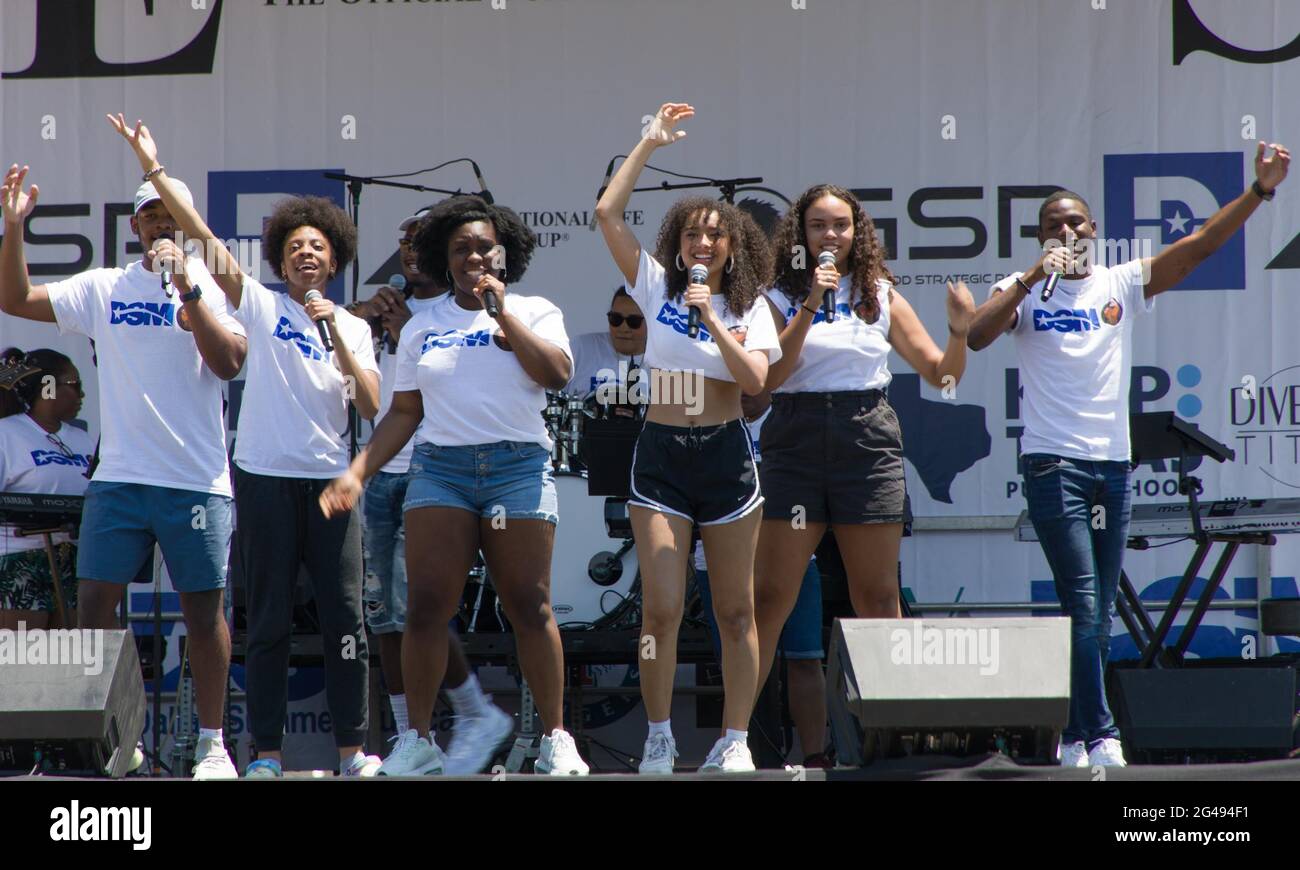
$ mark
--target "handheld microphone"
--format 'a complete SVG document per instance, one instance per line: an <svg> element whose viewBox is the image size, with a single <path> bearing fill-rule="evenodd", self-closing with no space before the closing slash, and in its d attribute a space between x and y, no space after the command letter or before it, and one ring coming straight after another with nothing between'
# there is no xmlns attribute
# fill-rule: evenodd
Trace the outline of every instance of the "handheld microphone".
<svg viewBox="0 0 1300 870"><path fill-rule="evenodd" d="M315 320L316 324L322 344L326 352L333 352L333 347L329 334L328 327L324 320ZM319 291L313 289L307 291L304 298L304 302L310 302L314 300L323 298Z"/></svg>
<svg viewBox="0 0 1300 870"><path fill-rule="evenodd" d="M407 285L407 280L403 274L399 273L390 276L387 283L394 289L400 292L404 292ZM396 353L397 341L390 332L385 332L384 340L389 354L392 355Z"/></svg>
<svg viewBox="0 0 1300 870"><path fill-rule="evenodd" d="M693 339L698 337L699 331L700 312L698 306L689 306L688 327L687 336ZM702 285L707 283L708 272L707 268L700 264L694 264L690 270L690 283Z"/></svg>
<svg viewBox="0 0 1300 870"><path fill-rule="evenodd" d="M1040 300L1045 303L1049 300L1062 276L1060 272L1054 271L1047 277L1040 295Z"/></svg>
<svg viewBox="0 0 1300 870"><path fill-rule="evenodd" d="M827 322L833 322L835 318L835 308L836 302L834 289L828 289L823 296L822 305L822 309ZM819 255L818 259L820 267L835 267L835 254L830 251L822 251Z"/></svg>
<svg viewBox="0 0 1300 870"><path fill-rule="evenodd" d="M168 299L172 298L174 291L172 281L171 271L164 267L160 269L161 287ZM157 255L162 238L158 238L154 243L151 250Z"/></svg>

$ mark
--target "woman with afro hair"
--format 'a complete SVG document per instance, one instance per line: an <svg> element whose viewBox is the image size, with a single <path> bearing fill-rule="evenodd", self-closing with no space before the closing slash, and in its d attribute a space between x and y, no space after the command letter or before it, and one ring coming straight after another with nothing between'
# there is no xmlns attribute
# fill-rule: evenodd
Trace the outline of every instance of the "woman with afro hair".
<svg viewBox="0 0 1300 870"><path fill-rule="evenodd" d="M243 270L189 202L179 196L158 158L158 147L142 123L130 129L120 115L109 119L130 145L183 234L202 245L214 279L227 298L230 313L248 332L246 375L233 458L236 522L233 548L245 579L248 622L247 687L250 728L258 758L247 767L248 778L281 777L281 749L286 715L292 614L299 568L305 566L311 577L324 646L326 694L343 776L374 776L382 760L363 751L368 715L368 655L362 605L362 532L359 514L351 510L325 515L318 498L330 481L348 470L349 402L366 420L375 417L379 398L379 374L368 324L325 299L326 284L356 256L357 233L349 217L331 201L317 197L292 197L278 202L263 231L263 255L287 292L273 292ZM322 342L317 329L324 322L330 342Z"/></svg>
<svg viewBox="0 0 1300 870"><path fill-rule="evenodd" d="M473 196L459 196L435 205L413 239L421 273L446 284L452 291L413 317L401 332L392 404L366 447L320 499L327 513L350 510L364 485L414 434L415 442L404 509L409 598L401 661L411 728L400 737L380 772L384 775L414 775L441 772L445 762L429 731L435 700L446 671L449 622L458 609L468 575L480 549L516 638L521 668L535 699L544 730L535 771L553 775L586 775L588 768L563 724L563 649L550 602L550 566L559 506L550 463L551 442L542 419L547 389L560 390L572 374L571 353L560 310L543 297L520 295L506 289L522 279L537 242L514 211Z"/></svg>
<svg viewBox="0 0 1300 870"><path fill-rule="evenodd" d="M771 315L760 293L770 262L766 239L753 220L729 203L691 197L675 202L663 220L654 252L643 249L622 217L634 186L652 151L686 137L676 126L695 114L689 104L664 103L601 198L595 211L607 244L633 298L647 317L646 367L650 369L650 407L634 452L630 514L639 558L643 596L642 648L655 650L640 662L641 688L650 726L640 767L641 773L671 773L677 753L669 719L693 525L699 526L710 573L714 610L722 644L725 730L700 769L705 772L741 772L754 770L746 735L757 686L758 645L753 615L753 562L762 502L750 439L742 421L741 394L757 395L781 351ZM698 333L691 328L691 309L698 311ZM706 276L699 284L691 276L697 271Z"/></svg>
<svg viewBox="0 0 1300 870"><path fill-rule="evenodd" d="M783 356L769 371L767 386L773 390L772 411L761 434L762 484L767 495L755 566L755 599L760 651L760 686L771 668L783 625L793 610L808 563L827 529L831 528L844 561L852 605L857 617L900 617L896 577L905 499L902 438L898 418L887 400L889 354L892 347L928 383L937 388L955 386L965 370L966 337L975 308L970 292L962 282L947 287L948 338L941 352L907 301L896 290L872 221L849 190L822 183L801 193L780 222L773 240L774 276L767 297L779 329Z"/></svg>

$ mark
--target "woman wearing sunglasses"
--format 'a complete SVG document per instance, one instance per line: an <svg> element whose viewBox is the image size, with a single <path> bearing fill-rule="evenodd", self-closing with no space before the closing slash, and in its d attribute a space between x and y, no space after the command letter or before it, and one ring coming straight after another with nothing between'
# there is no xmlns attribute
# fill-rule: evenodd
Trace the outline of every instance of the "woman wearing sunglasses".
<svg viewBox="0 0 1300 870"><path fill-rule="evenodd" d="M66 495L84 495L93 444L87 432L63 424L76 418L84 399L79 372L69 357L48 348L25 354L13 347L0 354L4 373L19 377L10 388L0 390L0 491ZM52 573L42 536L19 537L8 527L0 530L0 629L17 629L21 621L29 629L75 626L77 594L76 551L67 533L53 536L67 625L61 626L50 615L57 612Z"/></svg>

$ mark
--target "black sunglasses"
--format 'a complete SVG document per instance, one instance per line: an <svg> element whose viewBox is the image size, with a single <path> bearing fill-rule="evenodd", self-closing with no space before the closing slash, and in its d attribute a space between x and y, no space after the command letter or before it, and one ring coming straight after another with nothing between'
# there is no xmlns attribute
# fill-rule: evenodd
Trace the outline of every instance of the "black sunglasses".
<svg viewBox="0 0 1300 870"><path fill-rule="evenodd" d="M638 329L644 324L645 320L644 315L626 315L616 312L607 312L607 318L610 325L616 328L622 326L625 320L631 329Z"/></svg>

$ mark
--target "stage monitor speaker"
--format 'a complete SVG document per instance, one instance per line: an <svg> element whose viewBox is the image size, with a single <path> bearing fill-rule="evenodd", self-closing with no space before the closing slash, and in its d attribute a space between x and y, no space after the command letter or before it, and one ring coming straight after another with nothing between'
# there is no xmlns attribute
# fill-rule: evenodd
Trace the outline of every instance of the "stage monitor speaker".
<svg viewBox="0 0 1300 870"><path fill-rule="evenodd" d="M129 632L121 630L22 631L0 631L0 755L10 761L0 766L9 768L15 759L28 759L37 750L47 757L54 750L68 759L69 767L88 770L119 777L126 775L144 726L146 713L145 694L137 651Z"/></svg>
<svg viewBox="0 0 1300 870"><path fill-rule="evenodd" d="M1112 668L1108 681L1110 701L1128 756L1151 761L1178 760L1187 754L1220 757L1276 758L1285 756L1294 747L1297 681L1294 661L1285 656L1248 662L1240 659L1190 660L1181 668L1140 668L1119 666Z"/></svg>
<svg viewBox="0 0 1300 870"><path fill-rule="evenodd" d="M1069 702L1070 641L1069 619L1064 617L1020 618L876 619L840 619L834 624L827 673L828 707L839 761L859 765L873 760L900 733L931 733L972 729L1029 728L1040 734L1040 744L1048 743L1067 722Z"/></svg>

